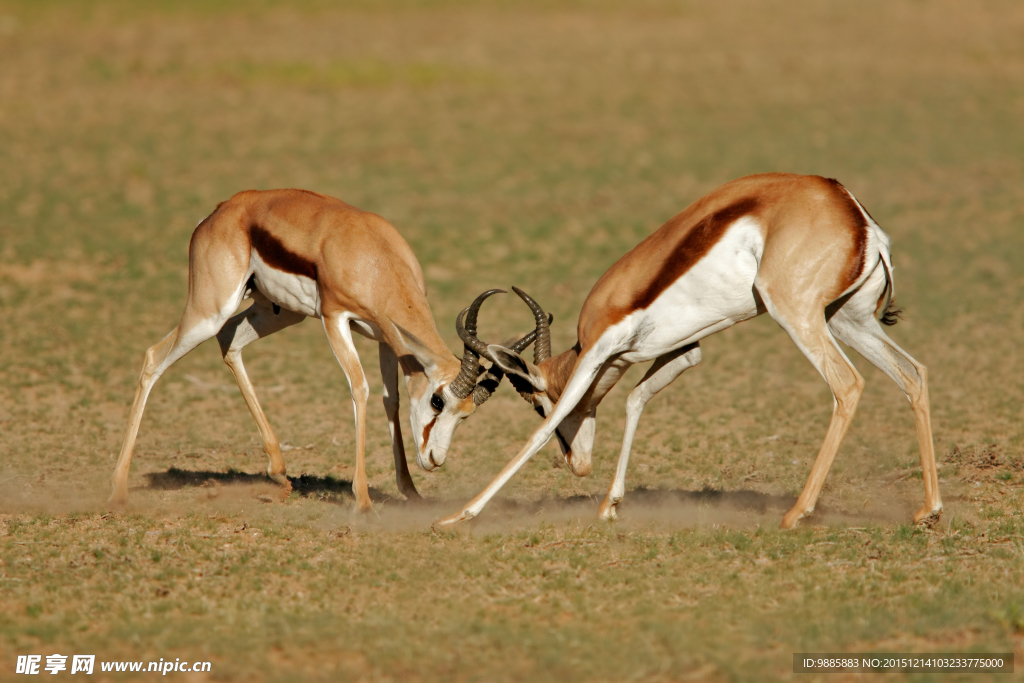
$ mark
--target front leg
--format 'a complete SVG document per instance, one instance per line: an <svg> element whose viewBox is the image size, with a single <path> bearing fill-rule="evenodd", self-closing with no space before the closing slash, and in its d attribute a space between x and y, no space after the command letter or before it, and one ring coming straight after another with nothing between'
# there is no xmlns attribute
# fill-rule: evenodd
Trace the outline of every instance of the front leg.
<svg viewBox="0 0 1024 683"><path fill-rule="evenodd" d="M352 485L356 501L356 507L359 512L367 512L372 509L372 502L369 496L365 464L365 425L366 409L369 392L368 384L360 364L357 352L353 342L350 326L350 316L346 314L337 314L331 315L325 313L322 318L323 325L334 353L344 371L349 382L354 407L356 430L356 470Z"/></svg>
<svg viewBox="0 0 1024 683"><path fill-rule="evenodd" d="M491 483L458 512L436 521L435 526L442 527L474 519L511 477L548 442L561 422L575 409L591 386L601 368L608 359L608 354L595 351L585 352L579 359L569 382L554 410L533 434L519 453L508 463Z"/></svg>
<svg viewBox="0 0 1024 683"><path fill-rule="evenodd" d="M423 501L415 486L408 467L399 417L398 366L398 359L392 348L382 341L379 345L379 360L383 383L383 403L387 416L393 451L396 473L396 480L399 491L409 500Z"/></svg>
<svg viewBox="0 0 1024 683"><path fill-rule="evenodd" d="M610 521L616 519L616 507L625 495L625 477L632 443L639 420L646 404L650 399L673 381L683 372L701 361L701 351L698 344L692 344L659 357L630 394L626 403L627 417L622 447L613 481L606 497L600 506L599 513L601 518Z"/></svg>

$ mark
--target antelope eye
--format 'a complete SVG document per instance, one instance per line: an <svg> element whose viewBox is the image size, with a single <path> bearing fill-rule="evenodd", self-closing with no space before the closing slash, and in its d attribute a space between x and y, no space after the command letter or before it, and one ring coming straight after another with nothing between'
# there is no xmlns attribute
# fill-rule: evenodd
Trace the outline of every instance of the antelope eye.
<svg viewBox="0 0 1024 683"><path fill-rule="evenodd" d="M439 413L443 411L444 407L444 402L442 398L439 394L433 394L430 401L431 406L435 411Z"/></svg>

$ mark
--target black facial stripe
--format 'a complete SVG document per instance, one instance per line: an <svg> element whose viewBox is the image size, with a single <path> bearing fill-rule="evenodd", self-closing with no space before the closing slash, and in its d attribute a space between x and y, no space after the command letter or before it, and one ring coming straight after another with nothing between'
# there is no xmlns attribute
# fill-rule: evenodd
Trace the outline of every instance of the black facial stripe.
<svg viewBox="0 0 1024 683"><path fill-rule="evenodd" d="M562 436L556 429L555 433L558 440L566 453L570 452L571 450L570 446Z"/></svg>

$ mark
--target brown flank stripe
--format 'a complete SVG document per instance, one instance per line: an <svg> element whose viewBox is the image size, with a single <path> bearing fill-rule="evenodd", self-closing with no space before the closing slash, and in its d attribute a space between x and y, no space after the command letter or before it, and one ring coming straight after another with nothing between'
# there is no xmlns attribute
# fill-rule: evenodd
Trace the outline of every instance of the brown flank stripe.
<svg viewBox="0 0 1024 683"><path fill-rule="evenodd" d="M868 222L857 203L843 185L831 177L828 181L834 185L843 209L846 213L848 225L853 229L853 257L843 290L853 285L861 275L864 267L865 253L868 237Z"/></svg>
<svg viewBox="0 0 1024 683"><path fill-rule="evenodd" d="M646 288L638 293L632 302L632 310L647 308L665 290L680 278L710 250L721 238L728 226L744 216L752 213L760 206L760 200L754 196L736 202L707 216L691 229L664 262L661 270Z"/></svg>
<svg viewBox="0 0 1024 683"><path fill-rule="evenodd" d="M253 247L267 265L278 270L307 277L315 281L317 280L317 269L314 263L289 250L275 237L262 227L254 224L250 230L250 240Z"/></svg>

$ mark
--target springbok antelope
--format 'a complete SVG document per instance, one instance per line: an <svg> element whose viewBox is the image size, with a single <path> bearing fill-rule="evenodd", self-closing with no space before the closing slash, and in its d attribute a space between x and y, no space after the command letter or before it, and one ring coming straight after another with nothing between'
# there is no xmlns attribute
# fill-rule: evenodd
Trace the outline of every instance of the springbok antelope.
<svg viewBox="0 0 1024 683"><path fill-rule="evenodd" d="M162 372L202 342L216 335L223 355L258 426L269 461L267 473L275 481L290 490L280 446L257 399L242 362L241 352L248 344L310 317L320 318L333 351L348 380L354 403L356 431L356 469L353 485L358 510L371 508L365 469L365 417L369 388L352 339L352 329L379 343L379 362L383 380L383 400L390 428L398 489L408 498L420 498L408 470L399 421L398 368L402 368L410 398L410 417L419 466L428 471L442 464L456 427L493 393L502 377L501 370L483 371L477 352L466 346L461 363L442 342L429 309L424 278L419 263L403 237L381 216L357 209L337 199L306 190L243 191L222 203L194 229L189 250L189 293L178 327L147 351L126 434L113 477L112 504L127 502L130 461L147 398ZM458 316L459 333L475 339L477 314L483 300L500 289L484 293ZM536 330L511 346L521 352L536 337ZM253 298L252 306L232 317L244 298Z"/></svg>
<svg viewBox="0 0 1024 683"><path fill-rule="evenodd" d="M571 471L580 476L590 473L597 405L633 363L655 361L627 399L625 433L614 479L599 511L604 519L614 519L625 489L624 481L632 440L645 403L701 358L700 339L768 311L825 379L835 395L831 422L806 484L794 507L783 518L782 527L790 528L813 511L827 473L857 406L865 382L834 340L841 339L893 379L908 396L915 416L926 502L914 517L915 522L937 519L942 511L931 433L926 368L892 342L878 323L895 324L890 240L849 191L836 181L816 176L761 174L733 180L693 203L615 263L595 284L583 306L577 326L578 344L557 356L550 356L549 330L539 305L528 300L540 326L532 365L514 351L494 344L485 351L546 420L491 484L460 511L437 522L446 525L475 517L503 485L555 434Z"/></svg>

